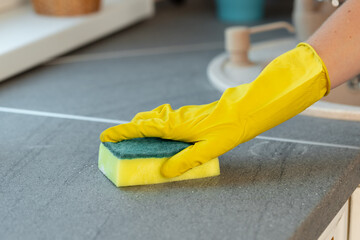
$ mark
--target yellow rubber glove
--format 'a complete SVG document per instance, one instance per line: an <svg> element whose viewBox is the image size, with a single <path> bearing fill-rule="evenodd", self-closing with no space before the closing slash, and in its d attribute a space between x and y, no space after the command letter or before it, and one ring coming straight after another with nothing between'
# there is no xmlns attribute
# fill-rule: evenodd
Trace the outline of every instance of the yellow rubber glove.
<svg viewBox="0 0 360 240"><path fill-rule="evenodd" d="M280 56L271 62L262 72L254 82L227 89L218 101L204 105L184 106L174 111L169 104L162 105L151 111L138 113L130 123L120 125L104 130L99 139L104 142L116 142L127 139L143 137L157 137L195 143L172 157L162 167L161 172L166 177L175 177L190 169L221 155L242 143L247 141L287 120L301 112L330 92L330 83L325 65L312 47L305 43L301 43L294 49Z"/></svg>

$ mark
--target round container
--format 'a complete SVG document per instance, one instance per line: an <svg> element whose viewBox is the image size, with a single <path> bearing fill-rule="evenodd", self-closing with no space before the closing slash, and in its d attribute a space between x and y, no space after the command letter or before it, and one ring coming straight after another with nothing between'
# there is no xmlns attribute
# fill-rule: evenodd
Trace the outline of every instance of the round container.
<svg viewBox="0 0 360 240"><path fill-rule="evenodd" d="M87 14L97 12L100 8L100 4L101 0L32 0L33 6L35 11L39 14L45 15L60 16L75 16Z"/></svg>
<svg viewBox="0 0 360 240"><path fill-rule="evenodd" d="M219 18L223 21L228 22L232 22L236 23L241 22L246 22L260 20L263 18L264 12L264 0L216 0L217 6L217 14Z"/></svg>

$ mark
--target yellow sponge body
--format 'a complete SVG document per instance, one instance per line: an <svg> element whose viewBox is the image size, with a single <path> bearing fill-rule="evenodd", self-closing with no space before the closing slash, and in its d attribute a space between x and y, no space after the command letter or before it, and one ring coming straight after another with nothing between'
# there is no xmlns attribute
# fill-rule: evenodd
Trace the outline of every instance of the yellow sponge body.
<svg viewBox="0 0 360 240"><path fill-rule="evenodd" d="M106 147L101 142L99 150L99 155L98 166L102 173L118 187L132 186L137 185L155 184L169 182L193 179L215 176L220 174L219 162L218 158L213 159L199 166L192 169L177 177L171 178L166 178L161 175L160 171L161 165L169 158L147 158L125 159L119 159Z"/></svg>

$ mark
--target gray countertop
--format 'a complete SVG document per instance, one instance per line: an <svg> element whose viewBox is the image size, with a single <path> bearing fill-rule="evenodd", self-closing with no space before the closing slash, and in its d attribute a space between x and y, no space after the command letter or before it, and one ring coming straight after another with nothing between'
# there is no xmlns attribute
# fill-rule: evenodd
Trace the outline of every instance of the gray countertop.
<svg viewBox="0 0 360 240"><path fill-rule="evenodd" d="M226 239L316 239L336 214L360 182L360 149L352 149L346 146L360 146L360 123L298 116L263 134L261 138L257 138L241 145L220 157L221 175L217 177L164 184L117 189L97 168L97 158L100 132L113 124L19 114L0 111L1 146L0 157L0 235L2 239ZM169 103L176 107L189 104L201 104L216 100L221 95L209 83L206 76L206 66L212 58L221 52L222 32L226 26L215 19L213 12L200 1L181 8L162 6L154 18L72 53L54 64L43 65L0 84L0 106L13 108L124 120L130 120L137 112L151 109L163 103ZM146 49L143 55L109 58L108 52ZM287 35L282 31L259 36L253 40L258 41ZM94 60L90 58L75 62L75 55L99 54L103 59ZM176 51L178 44L193 50ZM160 47L168 47L167 51L153 51Z"/></svg>

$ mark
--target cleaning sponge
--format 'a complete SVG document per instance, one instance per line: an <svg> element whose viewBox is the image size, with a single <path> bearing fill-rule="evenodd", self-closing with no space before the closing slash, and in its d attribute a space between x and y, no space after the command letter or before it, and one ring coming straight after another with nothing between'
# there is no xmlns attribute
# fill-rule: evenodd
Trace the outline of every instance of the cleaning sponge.
<svg viewBox="0 0 360 240"><path fill-rule="evenodd" d="M102 173L114 183L117 187L126 186L151 184L193 179L219 175L220 171L218 158L213 159L206 163L194 168L175 178L166 178L161 175L160 170L163 163L172 156L191 145L190 143L162 139L160 138L136 138L115 143L111 142L105 142L100 144L98 166Z"/></svg>

